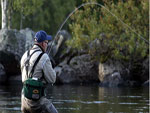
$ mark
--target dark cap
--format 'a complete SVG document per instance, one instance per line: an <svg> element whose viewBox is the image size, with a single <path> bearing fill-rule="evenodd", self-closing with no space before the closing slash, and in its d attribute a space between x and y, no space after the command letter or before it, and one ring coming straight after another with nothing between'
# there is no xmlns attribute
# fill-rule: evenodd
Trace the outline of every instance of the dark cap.
<svg viewBox="0 0 150 113"><path fill-rule="evenodd" d="M45 31L41 30L39 31L35 34L35 40L36 38L37 42L40 42L38 43L42 42L46 40L50 40L51 41L52 40L52 36L51 35L47 35L47 33Z"/></svg>

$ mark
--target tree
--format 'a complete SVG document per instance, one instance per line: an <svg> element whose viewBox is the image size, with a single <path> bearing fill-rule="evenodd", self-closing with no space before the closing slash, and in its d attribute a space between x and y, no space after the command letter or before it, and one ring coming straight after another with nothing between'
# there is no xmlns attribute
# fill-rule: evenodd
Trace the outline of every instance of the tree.
<svg viewBox="0 0 150 113"><path fill-rule="evenodd" d="M60 26L71 11L74 9L76 1L74 0L62 0L64 1L58 0L45 0L43 4L42 8L36 10L38 11L32 15L37 18L32 18L32 19L34 26L32 26L32 29L37 29L35 30L44 29L49 33L54 34L56 34L56 33ZM68 25L66 24L70 22L69 21L64 25L66 25L65 28Z"/></svg>
<svg viewBox="0 0 150 113"><path fill-rule="evenodd" d="M23 20L25 17L30 15L36 12L36 9L41 8L41 7L43 3L43 1L39 0L41 1L37 0L1 0L1 4L2 18L2 29L6 29L11 28L12 22L12 18L14 14L14 13L19 12L20 14L20 29L22 28Z"/></svg>
<svg viewBox="0 0 150 113"><path fill-rule="evenodd" d="M108 10L113 13L115 15L129 26L135 31L147 40L148 40L149 35L148 28L148 5L148 1L144 0L138 1L133 1L131 0L125 1L111 2L113 3L108 2L105 0L105 8L101 8L96 6L90 5L92 6L86 6L82 9L77 12L76 13L72 18L72 24L70 24L70 28L72 32L73 38L73 39L68 42L69 45L73 47L81 50L82 49L87 50L94 57L103 62L107 60L109 58L116 60L129 61L137 61L141 59L143 59L148 56L148 45L136 34L129 29L117 19L108 12ZM92 41L96 40L97 39L101 42L101 46L97 47L94 48L96 49L91 49L89 45ZM101 33L105 33L105 37L100 36ZM107 51L102 52L103 48L107 48ZM107 11L106 8L108 9Z"/></svg>
<svg viewBox="0 0 150 113"><path fill-rule="evenodd" d="M0 28L5 29L11 29L12 24L12 20L13 8L13 1L11 0L1 0L1 7L2 17L2 21L1 25L2 27Z"/></svg>
<svg viewBox="0 0 150 113"><path fill-rule="evenodd" d="M1 6L2 10L1 8L2 14L2 29L7 29L8 27L8 0L1 0Z"/></svg>
<svg viewBox="0 0 150 113"><path fill-rule="evenodd" d="M43 0L14 0L13 3L14 10L16 10L20 12L20 19L21 17L20 22L20 29L22 29L23 25L23 19L27 18L25 17L27 16L35 13L37 9L40 9L43 4Z"/></svg>
<svg viewBox="0 0 150 113"><path fill-rule="evenodd" d="M2 20L6 21L4 22L6 23L7 21L7 28L16 29L20 29L28 27L35 31L42 29L52 34L56 34L56 33L59 28L59 27L65 19L68 14L74 9L76 2L77 1L71 0L62 0L64 1L56 0L7 0L7 2L4 2L8 4L6 9L8 10L6 11L5 12L5 16L7 16L7 18ZM65 27L68 25L66 24L64 25L66 25ZM0 26L2 24L1 22ZM5 0L1 0L3 1ZM2 8L1 10L3 10ZM69 21L68 22L69 24Z"/></svg>

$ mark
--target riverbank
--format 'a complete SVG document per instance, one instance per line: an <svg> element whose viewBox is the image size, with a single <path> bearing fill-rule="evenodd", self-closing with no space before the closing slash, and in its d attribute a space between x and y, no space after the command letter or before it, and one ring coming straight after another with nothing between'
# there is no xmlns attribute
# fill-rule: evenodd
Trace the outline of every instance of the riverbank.
<svg viewBox="0 0 150 113"><path fill-rule="evenodd" d="M52 50L50 54L54 59L56 63L55 68L54 68L56 72L57 76L57 80L56 83L59 84L85 84L83 83L92 84L98 83L101 85L99 86L114 87L123 86L127 87L138 86L149 86L149 58L144 58L146 59L139 60L139 62L125 62L117 60L109 59L107 61L103 62L93 59L93 57L84 50L80 51L68 47L65 42L72 37L70 35L67 31L62 30L56 39L53 45ZM29 28L18 31L19 30L9 29L11 30L4 29L0 31L0 83L7 83L15 81L15 80L20 82L21 80L20 64L20 60L24 52L30 48L31 48L34 42L34 38L35 32L30 29L27 29ZM92 47L93 43L94 44L95 40L90 46Z"/></svg>
<svg viewBox="0 0 150 113"><path fill-rule="evenodd" d="M98 87L96 86L103 87L116 87L116 86L111 86L105 85L98 81L99 82L93 82L95 83L91 82L79 82L65 83L60 83L59 81L55 81L57 82L53 85L72 85L79 86L77 85L82 86L82 85L85 86L93 86ZM14 76L10 76L10 79L9 77L5 83L1 83L0 85L4 86L11 85L16 85L17 84L21 86L23 85L21 79L21 75L18 75ZM142 84L135 81L128 81L128 83L121 84L117 86L117 87L149 87L149 80L147 81Z"/></svg>

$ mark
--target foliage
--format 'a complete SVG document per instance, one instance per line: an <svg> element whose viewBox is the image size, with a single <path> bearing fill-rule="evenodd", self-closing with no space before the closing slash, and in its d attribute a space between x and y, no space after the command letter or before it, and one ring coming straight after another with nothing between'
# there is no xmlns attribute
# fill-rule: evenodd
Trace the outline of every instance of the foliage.
<svg viewBox="0 0 150 113"><path fill-rule="evenodd" d="M59 27L66 17L69 12L74 8L75 2L74 0L66 1L68 0L59 1L61 0L42 0L43 2L43 3L40 8L36 8L36 11L30 15L26 17L25 23L29 23L27 24L25 24L24 27L29 27L34 30L36 31L42 29L48 32L48 33L55 34L56 34L57 31Z"/></svg>
<svg viewBox="0 0 150 113"><path fill-rule="evenodd" d="M70 1L66 0L61 1L59 0L45 0L43 7L39 11L41 15L40 16L38 12L36 15L36 17L38 18L34 19L35 24L37 22L41 22L39 23L41 27L38 27L40 30L42 26L42 29L45 29L52 34L56 34L56 33L60 26L71 11L74 9L75 5L75 1L73 0L68 0Z"/></svg>
<svg viewBox="0 0 150 113"><path fill-rule="evenodd" d="M20 11L22 13L27 16L28 15L29 15L36 12L36 10L42 6L43 2L42 0L13 0L13 6L14 10Z"/></svg>
<svg viewBox="0 0 150 113"><path fill-rule="evenodd" d="M137 34L141 35L141 36L147 40L148 40L149 35L148 30L148 13L149 9L148 6L148 2L147 0L143 0L137 1L129 0L124 2L120 0L117 3L116 0L110 2L106 0L103 3L105 7L100 7L92 5L85 6L81 9L76 12L72 17L72 21L73 21L70 25L70 29L72 33L73 38L67 42L70 47L76 48L80 50L85 50L89 52L94 58L98 59L103 62L110 58L117 60L129 61L142 59L148 56L148 46ZM96 41L96 39L99 43L95 46L91 46L94 41ZM118 20L120 19L126 24L124 24ZM130 26L130 30L126 25ZM136 33L132 32L135 31Z"/></svg>
<svg viewBox="0 0 150 113"><path fill-rule="evenodd" d="M75 0L62 0L64 1L56 0L9 0L9 2L11 6L9 6L9 10L13 11L11 16L12 22L12 29L20 29L20 24L22 20L23 24L23 28L27 28L26 27L30 28L35 31L42 29L52 34L56 34L57 31L59 27L62 23L68 14L74 9L76 2Z"/></svg>

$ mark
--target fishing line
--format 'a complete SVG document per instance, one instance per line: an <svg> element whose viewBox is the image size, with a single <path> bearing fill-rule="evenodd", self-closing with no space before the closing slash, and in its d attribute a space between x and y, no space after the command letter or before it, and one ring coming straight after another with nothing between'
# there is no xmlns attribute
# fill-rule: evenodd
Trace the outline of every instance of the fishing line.
<svg viewBox="0 0 150 113"><path fill-rule="evenodd" d="M110 11L104 6L98 3L94 2L86 2L88 3L84 3L79 6L72 11L67 17L61 25L54 38L53 41L52 41L50 46L48 47L47 51L48 55L51 51L53 45L56 38L60 32L60 31L68 19L79 9L84 6L89 5L96 5L103 8L107 11L118 20L129 29L137 35L143 40L145 41L145 43L149 45L149 41L144 38L134 30L133 31L133 27L132 29L129 25L126 24L120 19Z"/></svg>

